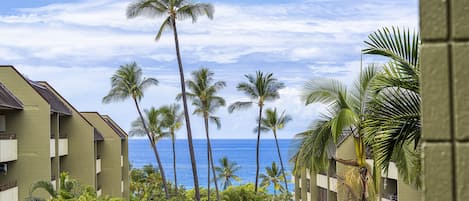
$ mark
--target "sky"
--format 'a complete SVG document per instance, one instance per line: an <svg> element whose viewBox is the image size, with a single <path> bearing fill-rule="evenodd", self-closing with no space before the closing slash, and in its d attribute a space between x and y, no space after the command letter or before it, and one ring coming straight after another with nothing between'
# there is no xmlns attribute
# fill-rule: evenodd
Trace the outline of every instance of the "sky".
<svg viewBox="0 0 469 201"><path fill-rule="evenodd" d="M190 78L190 72L208 66L215 74L214 79L226 81L228 86L218 94L225 98L228 105L238 100L247 100L242 93L236 90L236 85L245 80L244 75L253 74L258 70L273 73L275 77L286 84L286 88L280 90L280 99L266 104L267 109L275 107L291 116L293 121L278 133L279 138L292 138L295 134L305 130L324 110L324 105L316 104L305 106L300 97L305 82L312 79L334 78L350 85L357 76L360 68L360 50L365 47L364 42L369 34L383 27L396 26L418 32L418 0L396 0L390 1L364 0L206 0L215 6L214 20L201 18L194 24L190 21L179 21L178 26L182 57L186 78ZM142 101L142 108L154 107L175 103L175 97L180 91L179 80L172 33L166 31L159 42L153 40L162 19L141 17L134 19L126 19L125 10L131 0L2 0L0 11L0 64L13 65L29 79L47 81L80 111L95 111L109 115L126 130L130 129L131 122L137 118L137 112L130 100L103 105L101 101L110 89L110 77L121 65L135 61L143 70L145 77L153 77L159 80L160 84L147 90ZM221 108L215 113L221 118L222 126L218 131L213 124L210 130L212 138L257 138L253 131L256 124L257 107L229 114L226 108ZM191 121L194 138L204 138L203 119L191 115ZM363 65L386 62L381 57L363 56ZM186 131L182 128L177 134L177 138L186 138ZM272 138L272 133L265 133L261 138Z"/></svg>

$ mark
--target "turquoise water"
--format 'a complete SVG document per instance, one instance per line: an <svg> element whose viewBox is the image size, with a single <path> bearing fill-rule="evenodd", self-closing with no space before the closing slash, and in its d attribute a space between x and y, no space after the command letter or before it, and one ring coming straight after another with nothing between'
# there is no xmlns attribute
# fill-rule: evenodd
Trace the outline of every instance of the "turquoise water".
<svg viewBox="0 0 469 201"><path fill-rule="evenodd" d="M234 184L255 182L256 158L256 139L236 140L217 140L212 140L212 147L215 166L219 164L218 159L226 156L231 161L238 163L242 168L236 174L242 179L241 182ZM189 151L188 152L187 140L176 140L176 159L178 184L183 185L188 189L193 187L193 182ZM134 167L141 167L147 164L151 163L156 166L156 161L147 140L139 139L129 140L129 159ZM200 185L206 187L207 185L207 166L206 141L201 139L193 140L194 144L199 180ZM260 147L260 173L265 172L265 166L271 166L273 160L280 166L275 144L275 140L267 140L261 140ZM170 140L162 140L157 144L167 179L173 181L173 160ZM279 142L283 161L289 174L292 166L288 162L290 155L290 151L292 148L291 140L281 139ZM289 190L293 189L294 185L290 182Z"/></svg>

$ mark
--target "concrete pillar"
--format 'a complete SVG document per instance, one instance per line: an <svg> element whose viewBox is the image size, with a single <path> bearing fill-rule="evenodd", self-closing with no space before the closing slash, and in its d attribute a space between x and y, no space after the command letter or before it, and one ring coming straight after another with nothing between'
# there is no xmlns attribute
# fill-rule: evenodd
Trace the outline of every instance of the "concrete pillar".
<svg viewBox="0 0 469 201"><path fill-rule="evenodd" d="M469 74L469 0L420 0L420 25L422 44L420 64L421 74L422 114L423 168L424 175L423 200L428 201L438 201L442 200L453 201L469 200L469 160L469 102L469 85L467 81Z"/></svg>

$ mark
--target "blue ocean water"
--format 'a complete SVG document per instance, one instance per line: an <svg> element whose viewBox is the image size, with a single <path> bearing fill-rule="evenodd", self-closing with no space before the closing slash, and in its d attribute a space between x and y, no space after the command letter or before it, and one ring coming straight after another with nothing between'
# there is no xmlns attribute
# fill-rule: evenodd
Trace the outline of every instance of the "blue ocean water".
<svg viewBox="0 0 469 201"><path fill-rule="evenodd" d="M235 162L242 167L236 174L243 180L233 185L255 182L256 158L256 139L231 139L227 140L216 139L211 141L215 166L219 165L218 160L225 156L231 161ZM188 189L193 187L193 179L189 153L186 139L176 140L176 159L178 184L183 185ZM129 159L133 166L138 168L150 163L156 166L156 161L148 141L143 139L131 139L129 142ZM206 140L202 139L193 140L195 152L198 175L200 185L206 187L207 185L207 165ZM270 167L273 161L280 165L274 139L262 139L260 145L260 173L264 173L266 165ZM173 161L171 143L170 139L158 141L157 146L163 165L167 179L173 181ZM285 167L289 174L292 167L288 162L290 158L290 151L293 147L292 140L284 139L280 139L279 144ZM290 181L289 186L290 191L295 187ZM292 179L288 176L289 181Z"/></svg>

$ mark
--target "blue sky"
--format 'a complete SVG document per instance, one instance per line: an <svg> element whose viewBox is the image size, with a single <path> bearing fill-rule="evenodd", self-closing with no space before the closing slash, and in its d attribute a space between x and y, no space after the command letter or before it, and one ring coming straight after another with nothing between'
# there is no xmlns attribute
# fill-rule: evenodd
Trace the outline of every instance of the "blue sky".
<svg viewBox="0 0 469 201"><path fill-rule="evenodd" d="M354 1L344 0L276 0L272 1L230 0L208 1L215 6L215 17L212 21L201 18L196 25L188 21L179 23L183 62L188 77L192 71L204 66L215 71L215 79L225 80L228 85L221 93L229 103L243 99L242 93L235 91L236 84L244 79L243 74L251 74L258 70L272 73L288 86L280 91L281 99L266 105L284 110L293 117L293 121L279 133L281 138L289 138L302 131L325 109L322 105L304 106L299 97L304 82L310 79L335 78L350 84L356 76L360 68L360 52L368 34L384 26L406 27L418 31L418 0L375 1L367 0ZM3 0L0 13L0 64L14 65L30 79L47 81L81 111L97 111L111 116L125 129L130 129L130 123L137 115L130 101L107 105L101 104L101 99L110 88L109 78L120 65L135 61L143 68L145 75L160 79L160 85L147 91L142 104L145 108L173 103L175 95L179 92L177 66L171 33L167 32L158 43L153 40L161 19L138 18L131 20L125 19L125 9L130 1L114 0ZM213 138L256 138L252 131L255 126L256 108L228 115L225 107L217 111L222 120L221 130L211 129ZM191 117L195 137L204 138L201 118ZM364 63L384 62L380 58L365 56ZM185 130L178 132L178 138L185 138ZM264 138L271 138L271 134L264 134Z"/></svg>

